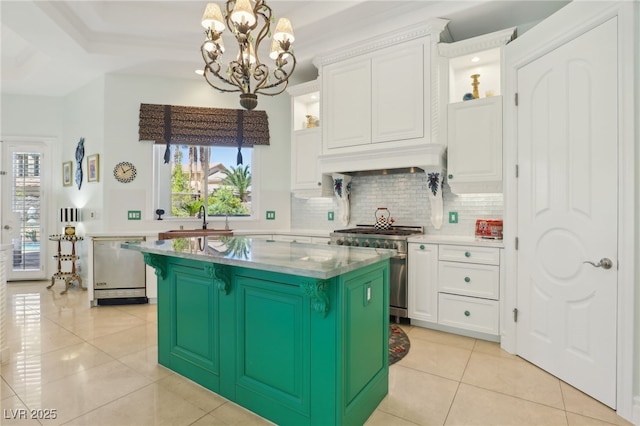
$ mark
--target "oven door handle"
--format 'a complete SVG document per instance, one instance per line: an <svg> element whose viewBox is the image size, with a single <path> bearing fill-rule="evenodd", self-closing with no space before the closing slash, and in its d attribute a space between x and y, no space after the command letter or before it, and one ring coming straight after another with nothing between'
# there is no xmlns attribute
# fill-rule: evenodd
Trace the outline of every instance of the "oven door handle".
<svg viewBox="0 0 640 426"><path fill-rule="evenodd" d="M402 253L391 257L390 259L394 259L405 260L407 258L407 254L406 253Z"/></svg>

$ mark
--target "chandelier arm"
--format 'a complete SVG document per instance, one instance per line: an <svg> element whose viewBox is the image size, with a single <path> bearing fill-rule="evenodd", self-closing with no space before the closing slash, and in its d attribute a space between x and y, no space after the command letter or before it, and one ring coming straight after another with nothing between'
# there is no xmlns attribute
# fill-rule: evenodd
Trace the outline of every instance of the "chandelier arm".
<svg viewBox="0 0 640 426"><path fill-rule="evenodd" d="M238 88L234 89L227 89L219 87L209 78L209 73L208 74L205 68L205 70L204 77L208 84L215 89L220 91L223 92L230 92L228 93L236 92L240 92L242 91ZM234 83L220 75L219 73L212 70L209 72L214 75L219 79L228 84L231 86L235 86L237 87Z"/></svg>
<svg viewBox="0 0 640 426"><path fill-rule="evenodd" d="M289 52L289 56L292 60L292 64L291 68L288 72L284 70L285 69L281 67L274 69L274 76L278 81L269 85L264 86L255 91L255 93L264 95L273 96L283 93L286 89L288 85L288 81L292 74L295 69L297 61L293 53ZM270 93L263 91L282 85L280 84L285 84L279 91ZM278 60L281 60L286 53L282 51L278 57ZM278 74L283 74L283 76L279 77ZM286 65L286 62L282 65Z"/></svg>
<svg viewBox="0 0 640 426"><path fill-rule="evenodd" d="M259 48L260 44L264 38L268 35L271 29L271 24L272 10L267 4L262 1L258 1L254 10L255 14L260 16L265 21L257 36L254 43L254 49L256 53L256 59Z"/></svg>

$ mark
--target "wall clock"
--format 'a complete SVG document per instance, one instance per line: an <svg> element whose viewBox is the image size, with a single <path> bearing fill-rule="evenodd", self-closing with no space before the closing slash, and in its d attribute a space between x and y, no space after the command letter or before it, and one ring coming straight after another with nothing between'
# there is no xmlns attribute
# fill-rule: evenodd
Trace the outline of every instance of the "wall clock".
<svg viewBox="0 0 640 426"><path fill-rule="evenodd" d="M128 162L119 162L114 168L113 173L116 180L123 183L127 183L131 182L135 179L137 171L135 167L132 163Z"/></svg>

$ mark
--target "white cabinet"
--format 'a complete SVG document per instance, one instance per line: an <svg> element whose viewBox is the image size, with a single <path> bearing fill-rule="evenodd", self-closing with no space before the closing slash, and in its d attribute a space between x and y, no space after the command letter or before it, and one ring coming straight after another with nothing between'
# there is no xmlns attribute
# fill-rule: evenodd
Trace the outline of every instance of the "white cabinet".
<svg viewBox="0 0 640 426"><path fill-rule="evenodd" d="M314 129L297 130L293 132L291 143L291 188L293 191L302 190L309 190L320 189L321 185L321 177L318 167L318 158L321 153L321 133L319 128L312 128Z"/></svg>
<svg viewBox="0 0 640 426"><path fill-rule="evenodd" d="M449 96L446 107L447 115L446 131L448 148L447 159L447 182L454 194L477 193L502 193L502 95L502 47L515 37L515 28L505 30L453 43L440 43L438 47L440 55L446 59L449 71L447 85Z"/></svg>
<svg viewBox="0 0 640 426"><path fill-rule="evenodd" d="M438 290L437 286L438 272L438 244L408 243L408 312L409 318L421 321L437 323L438 318Z"/></svg>
<svg viewBox="0 0 640 426"><path fill-rule="evenodd" d="M448 105L448 183L453 193L499 193L503 192L502 183L502 96L490 97L452 104Z"/></svg>
<svg viewBox="0 0 640 426"><path fill-rule="evenodd" d="M408 250L408 311L412 324L490 340L499 340L500 328L500 295L503 284L502 248L477 245L442 244L410 242Z"/></svg>
<svg viewBox="0 0 640 426"><path fill-rule="evenodd" d="M318 165L318 158L321 153L322 145L320 122L320 89L318 80L291 87L287 90L291 97L291 117L292 122L291 139L291 188L292 192L307 191L307 196L321 196L322 179Z"/></svg>
<svg viewBox="0 0 640 426"><path fill-rule="evenodd" d="M452 245L440 245L438 268L438 324L487 334L498 337L499 333L499 303L501 270L500 265L501 249L492 247Z"/></svg>
<svg viewBox="0 0 640 426"><path fill-rule="evenodd" d="M322 69L323 152L327 154L381 148L386 144L401 146L430 142L430 37L427 36L326 65Z"/></svg>

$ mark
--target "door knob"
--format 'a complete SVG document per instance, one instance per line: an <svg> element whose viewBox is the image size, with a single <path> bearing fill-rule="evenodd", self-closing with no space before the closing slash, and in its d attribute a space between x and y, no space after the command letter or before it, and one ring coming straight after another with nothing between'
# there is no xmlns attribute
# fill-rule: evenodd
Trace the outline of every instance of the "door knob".
<svg viewBox="0 0 640 426"><path fill-rule="evenodd" d="M595 267L601 267L604 269L611 269L613 265L613 263L610 259L606 258L602 258L597 264L593 262L589 261L584 261L583 263L589 264Z"/></svg>
<svg viewBox="0 0 640 426"><path fill-rule="evenodd" d="M3 227L6 231L7 230L11 229L11 226L7 225L3 225L5 226Z"/></svg>

